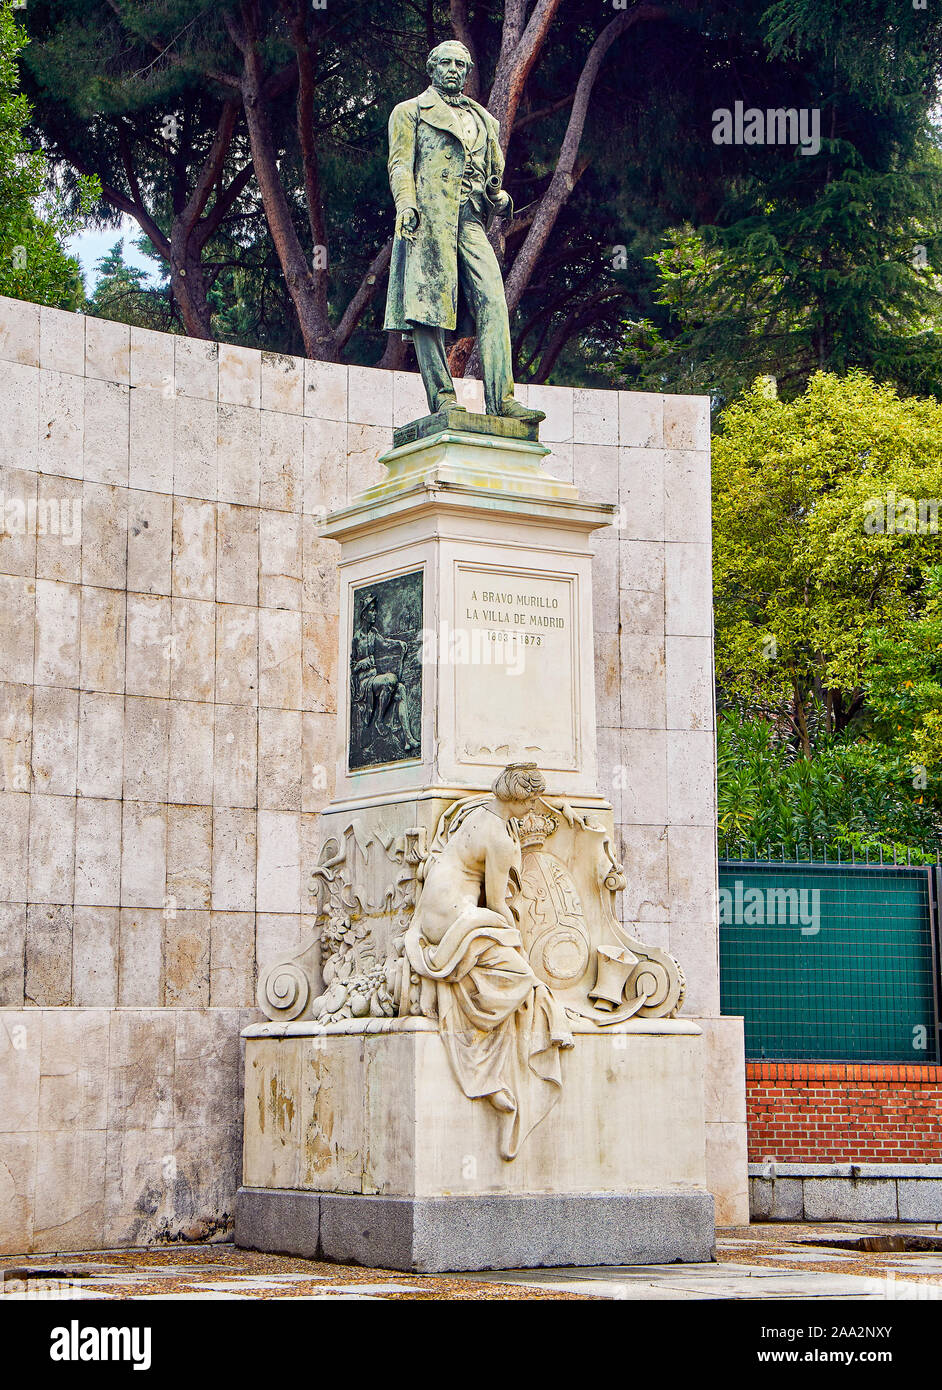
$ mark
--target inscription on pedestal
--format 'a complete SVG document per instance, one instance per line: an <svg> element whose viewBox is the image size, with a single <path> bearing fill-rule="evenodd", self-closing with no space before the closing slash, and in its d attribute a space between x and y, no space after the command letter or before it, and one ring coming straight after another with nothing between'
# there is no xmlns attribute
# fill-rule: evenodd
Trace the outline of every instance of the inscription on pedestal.
<svg viewBox="0 0 942 1390"><path fill-rule="evenodd" d="M454 627L457 752L459 759L497 764L509 758L531 758L558 769L577 767L577 637L575 630L575 587L572 578L529 575L459 566L456 575L456 607Z"/></svg>
<svg viewBox="0 0 942 1390"><path fill-rule="evenodd" d="M350 697L349 766L351 770L417 758L421 750L423 574L418 571L371 583L356 590L353 596L353 628L350 656Z"/></svg>

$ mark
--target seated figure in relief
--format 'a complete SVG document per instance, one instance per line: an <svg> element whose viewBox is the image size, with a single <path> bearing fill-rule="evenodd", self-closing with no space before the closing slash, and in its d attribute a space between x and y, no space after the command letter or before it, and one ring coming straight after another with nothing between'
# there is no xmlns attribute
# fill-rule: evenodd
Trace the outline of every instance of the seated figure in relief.
<svg viewBox="0 0 942 1390"><path fill-rule="evenodd" d="M375 595L368 593L365 597L358 627L354 631L351 656L352 698L354 706L360 713L362 737L366 738L374 731L379 734L391 733L400 741L402 754L407 755L418 750L419 740L413 728L408 690L398 671L393 670L379 671L378 662L383 658L397 656L400 670L409 645L405 641L385 635L379 627Z"/></svg>
<svg viewBox="0 0 942 1390"><path fill-rule="evenodd" d="M559 1098L561 1083L559 1050L574 1045L565 1013L548 988L534 975L508 901L511 874L520 870L522 852L516 824L546 788L536 764L510 764L493 783L493 797L465 800L443 818L425 866L424 881L404 944L409 963L421 980L420 1008L424 1015L438 1018L440 1032L458 1082L468 1098L486 1098L500 1115L500 1155L513 1159L527 1134L542 1120Z"/></svg>

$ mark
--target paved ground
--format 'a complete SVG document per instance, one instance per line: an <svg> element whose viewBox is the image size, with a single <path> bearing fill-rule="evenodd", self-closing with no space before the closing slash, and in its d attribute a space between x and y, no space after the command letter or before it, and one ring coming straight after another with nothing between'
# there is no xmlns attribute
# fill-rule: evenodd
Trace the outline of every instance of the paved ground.
<svg viewBox="0 0 942 1390"><path fill-rule="evenodd" d="M686 1300L942 1300L942 1225L848 1224L822 1226L770 1224L719 1231L716 1265L666 1265L645 1267L508 1271L468 1275L419 1276L239 1251L228 1243L54 1256L0 1257L0 1296L15 1299L128 1299L478 1300L615 1299L667 1301ZM850 1243L876 1239L890 1249L861 1251ZM923 1244L927 1248L900 1250L900 1239Z"/></svg>

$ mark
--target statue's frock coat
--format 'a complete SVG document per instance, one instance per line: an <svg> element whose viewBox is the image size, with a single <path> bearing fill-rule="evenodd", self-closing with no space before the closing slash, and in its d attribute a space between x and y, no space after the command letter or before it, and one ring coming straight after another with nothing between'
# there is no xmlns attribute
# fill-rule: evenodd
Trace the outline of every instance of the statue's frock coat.
<svg viewBox="0 0 942 1390"><path fill-rule="evenodd" d="M389 177L397 214L412 206L419 213L419 223L414 242L395 236L391 259L384 329L406 331L415 323L473 334L473 323L459 293L457 241L461 183L467 157L456 112L431 86L422 95L395 106L389 120ZM483 107L467 99L483 121L487 131L486 172L489 181L488 200L493 199L503 174L504 160L499 141L499 124Z"/></svg>

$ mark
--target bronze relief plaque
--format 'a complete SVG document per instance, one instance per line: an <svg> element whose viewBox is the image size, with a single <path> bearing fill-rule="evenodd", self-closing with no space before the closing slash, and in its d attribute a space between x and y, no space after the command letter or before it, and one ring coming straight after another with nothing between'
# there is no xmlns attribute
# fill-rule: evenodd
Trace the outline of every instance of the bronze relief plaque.
<svg viewBox="0 0 942 1390"><path fill-rule="evenodd" d="M418 758L421 753L423 571L416 571L359 587L353 594L353 629L350 654L350 697L349 768L353 770Z"/></svg>

